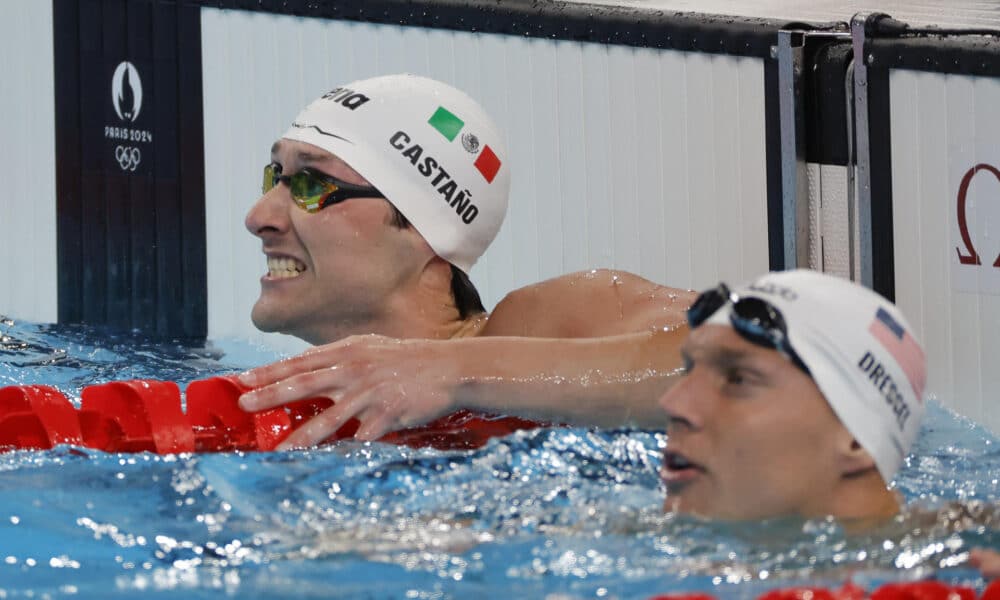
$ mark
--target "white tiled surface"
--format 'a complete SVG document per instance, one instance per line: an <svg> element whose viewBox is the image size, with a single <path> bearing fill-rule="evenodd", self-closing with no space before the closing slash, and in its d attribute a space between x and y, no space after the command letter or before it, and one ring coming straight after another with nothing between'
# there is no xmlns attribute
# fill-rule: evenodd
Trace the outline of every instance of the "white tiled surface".
<svg viewBox="0 0 1000 600"><path fill-rule="evenodd" d="M1000 353L1000 269L991 265L1000 252L1000 181L985 171L973 178L967 198L969 232L984 265L960 265L957 249L965 250L958 232L957 196L963 175L976 164L988 164L1000 170L1000 121L995 108L1000 105L1000 79L894 71L891 80L893 210L897 301L925 344L930 367L928 387L950 406L1000 432L1000 371L995 367Z"/></svg>

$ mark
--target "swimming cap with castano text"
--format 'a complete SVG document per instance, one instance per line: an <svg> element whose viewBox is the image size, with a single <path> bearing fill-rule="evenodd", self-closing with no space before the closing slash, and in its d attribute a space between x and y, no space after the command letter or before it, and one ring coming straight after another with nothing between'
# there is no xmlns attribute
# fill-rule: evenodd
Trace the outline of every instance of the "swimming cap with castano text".
<svg viewBox="0 0 1000 600"><path fill-rule="evenodd" d="M766 274L750 284L732 290L738 297L759 297L780 310L785 321L789 343L809 369L816 384L842 423L874 460L883 479L888 483L898 470L918 434L925 409L924 393L926 373L924 352L911 327L895 305L873 291L841 278L809 270L795 270ZM729 325L732 304L728 303L708 319L708 323Z"/></svg>
<svg viewBox="0 0 1000 600"><path fill-rule="evenodd" d="M354 82L335 88L310 104L300 113L283 137L312 144L337 155L379 190L408 219L438 255L467 273L494 239L506 214L510 182L508 159L500 131L482 108L466 94L444 83L414 75L402 74L377 77Z"/></svg>

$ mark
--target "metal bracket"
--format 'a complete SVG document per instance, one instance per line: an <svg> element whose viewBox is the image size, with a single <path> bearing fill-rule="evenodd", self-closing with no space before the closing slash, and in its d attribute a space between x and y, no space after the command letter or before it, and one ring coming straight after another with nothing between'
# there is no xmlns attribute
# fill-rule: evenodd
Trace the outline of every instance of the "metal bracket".
<svg viewBox="0 0 1000 600"><path fill-rule="evenodd" d="M848 190L850 199L849 214L853 211L850 229L852 233L857 229L858 237L858 249L860 256L860 283L869 288L873 288L873 248L871 215L872 211L869 129L867 62L865 57L866 27L870 15L858 12L851 20L851 33L853 49L853 97L855 176L855 180ZM853 271L854 260L853 253L855 243L852 238L851 245L852 279L857 280ZM852 198L856 187L857 199Z"/></svg>
<svg viewBox="0 0 1000 600"><path fill-rule="evenodd" d="M782 208L784 240L784 269L808 266L809 244L808 177L806 166L806 145L802 82L805 38L804 32L783 30L778 33L777 57L778 63L779 108L781 151Z"/></svg>

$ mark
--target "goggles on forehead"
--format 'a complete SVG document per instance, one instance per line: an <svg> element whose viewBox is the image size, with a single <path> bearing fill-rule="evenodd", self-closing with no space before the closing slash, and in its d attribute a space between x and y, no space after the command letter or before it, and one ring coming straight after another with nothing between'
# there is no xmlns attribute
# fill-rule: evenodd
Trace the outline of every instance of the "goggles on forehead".
<svg viewBox="0 0 1000 600"><path fill-rule="evenodd" d="M351 184L309 168L304 168L291 175L281 175L281 166L271 163L264 167L262 191L266 193L281 183L286 183L295 202L300 208L310 213L315 213L328 206L353 198L385 198L385 196L374 187Z"/></svg>
<svg viewBox="0 0 1000 600"><path fill-rule="evenodd" d="M730 319L733 328L740 336L754 344L774 349L784 355L807 374L811 376L809 369L791 346L788 336L786 323L780 311L768 301L755 297L741 297L733 293L723 282L716 287L701 293L687 312L687 320L692 330L702 324L717 311L729 302L733 304Z"/></svg>

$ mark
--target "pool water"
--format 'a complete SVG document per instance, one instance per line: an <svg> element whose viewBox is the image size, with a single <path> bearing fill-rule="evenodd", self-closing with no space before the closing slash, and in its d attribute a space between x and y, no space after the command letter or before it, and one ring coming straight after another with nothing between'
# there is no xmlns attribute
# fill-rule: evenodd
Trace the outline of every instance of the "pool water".
<svg viewBox="0 0 1000 600"><path fill-rule="evenodd" d="M849 535L835 520L781 520L739 525L710 523L660 512L665 493L657 476L662 433L632 430L542 429L496 439L479 450L449 452L346 441L307 452L185 455L111 454L76 447L0 453L0 598L133 597L140 593L183 598L232 595L244 598L643 598L670 591L703 590L724 598L753 598L765 589L808 583L837 587L849 577L862 586L928 577L979 587L984 583L963 562L971 545L1000 546L989 506L999 498L1000 460L995 436L932 402L920 440L895 484L914 512L865 535ZM159 342L82 326L40 325L0 320L0 386L35 383L53 384L77 402L83 386L117 379L148 378L185 382L269 362L279 356L249 343L230 341L197 345ZM976 516L963 521L951 513L953 504Z"/></svg>

